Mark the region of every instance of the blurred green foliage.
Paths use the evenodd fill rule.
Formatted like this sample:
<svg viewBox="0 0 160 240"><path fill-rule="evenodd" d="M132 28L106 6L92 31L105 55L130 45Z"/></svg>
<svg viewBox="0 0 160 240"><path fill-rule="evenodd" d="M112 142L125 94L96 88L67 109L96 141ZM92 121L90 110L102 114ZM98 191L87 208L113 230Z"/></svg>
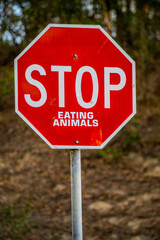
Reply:
<svg viewBox="0 0 160 240"><path fill-rule="evenodd" d="M125 135L123 144L126 149L127 146L127 148L135 142L138 143L139 139L140 141L140 136L138 132L137 128L132 128L128 131L125 131L124 134Z"/></svg>
<svg viewBox="0 0 160 240"><path fill-rule="evenodd" d="M121 151L117 149L116 149L113 147L108 147L103 149L102 149L98 151L97 156L97 157L101 157L105 158L106 157L110 157L112 159L118 159L124 155L123 151Z"/></svg>
<svg viewBox="0 0 160 240"><path fill-rule="evenodd" d="M0 87L1 85L0 92L1 97L2 95L11 94L11 93L13 90L11 86L12 84L10 83L13 83L14 79L13 71L11 70L9 69L11 68L1 67L0 70L0 77L1 75L0 82Z"/></svg>
<svg viewBox="0 0 160 240"><path fill-rule="evenodd" d="M10 239L17 240L22 239L23 234L26 233L31 230L32 226L29 224L30 214L30 208L29 203L27 203L23 206L15 206L12 204L2 205L1 203L0 210L0 238L6 239Z"/></svg>
<svg viewBox="0 0 160 240"><path fill-rule="evenodd" d="M31 42L46 25L50 23L83 24L100 24L124 49L137 63L137 70L139 68L137 85L138 101L141 102L159 102L160 98L160 87L159 74L150 77L150 72L158 72L160 49L160 0L148 0L144 1L134 0L67 0L64 1L60 0L51 1L53 0L44 1L46 0L1 0L0 5L0 56L1 54L0 65L4 65L13 64L13 60L27 44ZM153 97L156 95L158 100Z"/></svg>
<svg viewBox="0 0 160 240"><path fill-rule="evenodd" d="M0 47L4 42L8 42L13 46L21 45L26 46L48 23L87 24L100 24L127 50L134 56L138 53L142 60L158 56L160 49L159 45L160 27L160 4L160 0L147 0L145 1L133 0L64 0L66 1L58 0L53 1L51 0L46 1L42 0L37 1L35 0L2 0L0 3L0 12L1 16L0 27L1 34ZM5 63L3 59L1 59L1 63Z"/></svg>
<svg viewBox="0 0 160 240"><path fill-rule="evenodd" d="M12 105L13 103L11 101L10 96L13 96L14 92L14 76L13 67L7 66L1 66L0 69L0 110L1 110Z"/></svg>

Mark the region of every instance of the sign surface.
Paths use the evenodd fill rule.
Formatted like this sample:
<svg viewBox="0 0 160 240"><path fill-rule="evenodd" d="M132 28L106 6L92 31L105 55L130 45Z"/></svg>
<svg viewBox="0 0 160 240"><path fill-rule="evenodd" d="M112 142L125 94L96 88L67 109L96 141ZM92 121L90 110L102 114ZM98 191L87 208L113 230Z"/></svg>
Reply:
<svg viewBox="0 0 160 240"><path fill-rule="evenodd" d="M135 63L122 49L100 26L90 25L60 25L50 24L41 32L15 60L15 98L16 112L46 143L52 148L85 149L96 148L103 148L115 135L133 116L136 112L135 73Z"/></svg>

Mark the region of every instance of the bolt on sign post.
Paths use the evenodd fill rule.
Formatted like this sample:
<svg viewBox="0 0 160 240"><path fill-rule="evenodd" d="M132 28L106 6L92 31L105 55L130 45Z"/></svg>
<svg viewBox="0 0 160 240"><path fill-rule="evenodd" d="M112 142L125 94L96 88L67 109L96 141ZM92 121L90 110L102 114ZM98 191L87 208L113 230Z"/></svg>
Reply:
<svg viewBox="0 0 160 240"><path fill-rule="evenodd" d="M92 25L62 25L50 24L29 44L15 60L15 104L16 112L52 149L72 149L71 154L71 175L72 197L72 220L73 240L82 240L82 223L81 200L81 182L80 149L102 149L136 113L135 65L135 63L128 55L100 26Z"/></svg>

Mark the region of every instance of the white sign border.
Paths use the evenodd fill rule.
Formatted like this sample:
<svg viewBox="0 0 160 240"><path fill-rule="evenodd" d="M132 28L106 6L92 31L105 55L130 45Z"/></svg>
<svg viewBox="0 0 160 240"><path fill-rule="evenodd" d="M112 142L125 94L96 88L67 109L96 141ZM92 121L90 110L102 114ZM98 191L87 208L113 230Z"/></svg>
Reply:
<svg viewBox="0 0 160 240"><path fill-rule="evenodd" d="M53 149L102 149L126 124L136 113L136 79L135 61L128 55L102 27L98 25L87 25L67 24L49 24L29 45L15 58L14 62L15 90L15 112L33 129L49 146ZM132 74L133 82L132 86L133 104L133 112L116 130L99 146L83 146L77 145L79 144L73 146L71 145L63 146L65 145L53 145L35 128L23 115L18 109L18 78L17 74L18 70L17 62L20 57L44 34L50 27L55 27L80 28L99 29L117 48L132 64Z"/></svg>

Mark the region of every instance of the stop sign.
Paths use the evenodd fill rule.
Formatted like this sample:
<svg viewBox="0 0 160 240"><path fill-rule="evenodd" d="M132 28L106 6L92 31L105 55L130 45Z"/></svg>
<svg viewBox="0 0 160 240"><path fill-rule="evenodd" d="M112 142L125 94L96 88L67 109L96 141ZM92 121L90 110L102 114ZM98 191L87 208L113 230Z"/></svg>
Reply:
<svg viewBox="0 0 160 240"><path fill-rule="evenodd" d="M15 60L15 84L16 112L50 147L55 148L83 149L96 148L103 148L113 137L132 117L136 113L135 80L135 63L125 52L100 26L84 25L59 25L49 24Z"/></svg>

